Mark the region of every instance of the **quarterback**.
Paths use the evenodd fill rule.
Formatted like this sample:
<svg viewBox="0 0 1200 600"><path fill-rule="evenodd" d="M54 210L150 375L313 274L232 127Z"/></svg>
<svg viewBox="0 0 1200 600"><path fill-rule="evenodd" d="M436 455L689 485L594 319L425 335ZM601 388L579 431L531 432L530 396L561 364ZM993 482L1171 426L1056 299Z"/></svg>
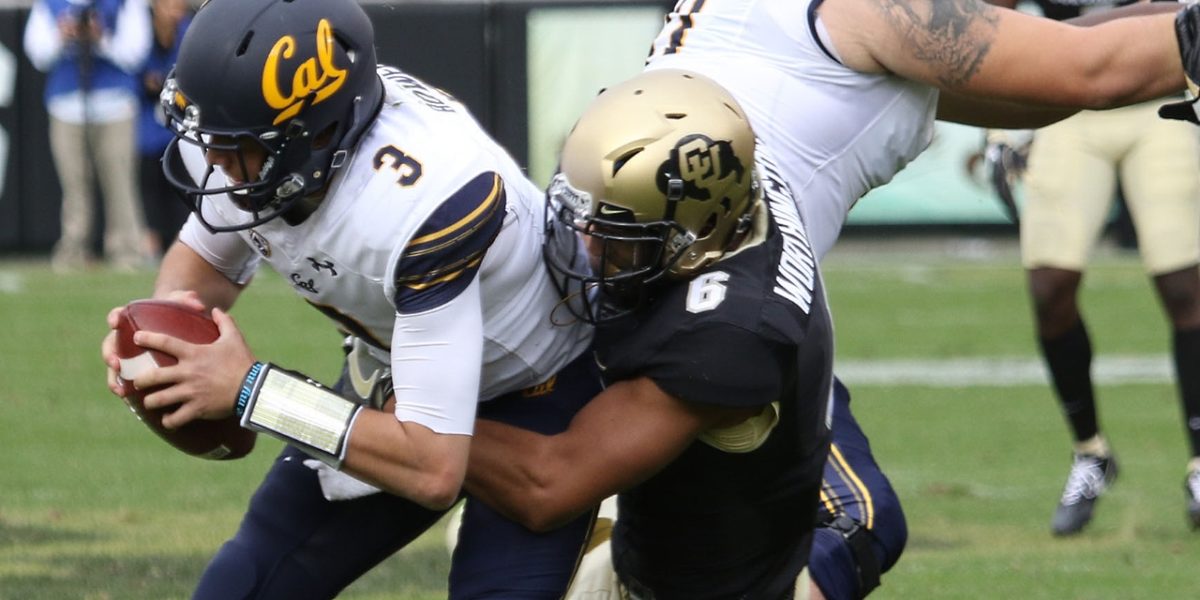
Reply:
<svg viewBox="0 0 1200 600"><path fill-rule="evenodd" d="M370 21L354 0L210 0L196 14L162 98L175 139L168 149L185 167L164 160L166 175L187 197L193 213L162 263L153 294L210 309L222 335L212 345L192 345L164 335L140 332L137 344L175 355L179 365L152 370L131 381L137 387L167 386L145 398L147 407L175 407L165 426L239 414L242 425L288 443L255 494L239 530L211 561L195 593L196 598L328 598L429 527L460 497L477 414L549 434L565 427L574 411L599 391L600 378L586 353L592 331L586 323L550 321L560 296L541 259L543 195L454 99L397 69L376 65ZM565 589L591 525L587 513L551 533L535 534L470 498L450 577L449 597L559 598ZM347 357L342 379L330 389L253 354L227 312L263 264L273 269L345 336ZM101 345L113 393L125 393L110 334Z"/></svg>
<svg viewBox="0 0 1200 600"><path fill-rule="evenodd" d="M581 117L562 148L561 167L548 192L550 219L576 229L584 245L549 241L547 261L561 284L580 284L591 293L569 294L565 308L581 320L598 323L595 356L609 386L585 406L562 434L542 435L483 418L478 422L466 489L533 528L546 531L575 517L609 495L620 491L610 553L620 584L613 597L671 599L788 598L809 585L801 574L808 560L829 439L830 406L834 398L832 329L822 282L804 222L774 160L756 142L744 114L728 94L704 78L671 70L639 76L603 92ZM585 255L592 269L578 266Z"/></svg>

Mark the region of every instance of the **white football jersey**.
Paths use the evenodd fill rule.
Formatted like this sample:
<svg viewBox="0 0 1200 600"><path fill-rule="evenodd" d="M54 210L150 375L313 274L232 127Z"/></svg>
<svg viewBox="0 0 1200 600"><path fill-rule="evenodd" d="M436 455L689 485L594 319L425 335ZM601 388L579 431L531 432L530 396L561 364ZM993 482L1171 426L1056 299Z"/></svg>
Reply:
<svg viewBox="0 0 1200 600"><path fill-rule="evenodd" d="M554 324L550 316L560 300L542 262L544 196L503 149L490 139L459 102L395 68L379 67L386 89L381 111L337 174L320 206L305 221L293 226L278 218L248 230L213 235L192 215L181 233L181 240L235 282L246 282L260 262L265 262L290 282L297 293L336 322L339 328L390 352L399 418L418 422L442 433L472 433L476 402L543 382L583 351L590 341L591 329L582 323ZM461 319L438 318L445 307L475 293L482 316L482 338L462 341ZM214 196L204 200L204 217L215 226L249 222L251 215L235 207L226 196ZM434 348L448 341L467 344L469 351L453 354L452 360L424 361L421 347ZM181 144L192 177L200 181L206 165L200 151L191 144ZM468 393L450 393L470 381L479 382ZM412 381L434 381L431 389L413 389Z"/></svg>
<svg viewBox="0 0 1200 600"><path fill-rule="evenodd" d="M817 257L823 256L837 239L850 208L869 190L885 183L928 146L932 136L938 90L891 75L859 73L839 63L815 12L822 0L680 0L655 41L646 69L683 69L707 76L729 90L746 112L757 137L773 149L800 205Z"/></svg>

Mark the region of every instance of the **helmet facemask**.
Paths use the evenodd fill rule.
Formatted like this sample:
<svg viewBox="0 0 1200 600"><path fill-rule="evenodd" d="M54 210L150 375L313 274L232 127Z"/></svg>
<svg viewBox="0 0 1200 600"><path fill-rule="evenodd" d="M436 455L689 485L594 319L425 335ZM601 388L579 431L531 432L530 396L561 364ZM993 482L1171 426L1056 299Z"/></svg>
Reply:
<svg viewBox="0 0 1200 600"><path fill-rule="evenodd" d="M635 310L645 302L655 284L667 275L669 269L684 253L694 236L671 220L636 222L629 211L611 204L603 204L594 217L587 193L571 187L564 174L557 173L546 196L549 219L546 236L572 236L577 253L553 248L557 245L549 241L545 246L547 263L554 274L576 284L573 301L567 304L577 318L594 324L618 319Z"/></svg>
<svg viewBox="0 0 1200 600"><path fill-rule="evenodd" d="M279 165L313 162L312 156L329 145L336 123L314 138L299 119L290 122L284 131L270 129L257 133L249 130L223 131L198 127L199 106L189 104L183 119L178 118L179 111L167 111L167 125L175 136L168 145L167 154L179 153L181 143L196 146L205 157L226 156L231 166L229 173L211 159L199 181L194 181L181 161L164 161L163 168L167 180L184 195L185 201L209 231L235 231L257 226L285 214L308 193L315 191L311 180L298 170L283 172ZM251 214L250 222L224 227L214 226L206 220L202 209L205 197L227 195L236 207ZM169 80L163 91L171 89L173 81ZM331 161L329 172L338 166ZM324 177L321 186L329 179Z"/></svg>

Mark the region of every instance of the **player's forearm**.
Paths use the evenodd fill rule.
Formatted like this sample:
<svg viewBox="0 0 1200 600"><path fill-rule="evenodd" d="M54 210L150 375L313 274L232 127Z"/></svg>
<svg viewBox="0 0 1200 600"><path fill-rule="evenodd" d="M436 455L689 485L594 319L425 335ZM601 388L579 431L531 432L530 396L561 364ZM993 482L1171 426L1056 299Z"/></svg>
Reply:
<svg viewBox="0 0 1200 600"><path fill-rule="evenodd" d="M1103 32L1103 37L1095 42L1103 51L1098 59L1087 64L1093 96L1080 105L1087 108L1107 108L1155 99L1181 92L1184 88L1183 65L1175 32L1175 14L1179 10L1168 3L1159 3L1148 8L1130 7L1145 10L1157 10L1159 6L1167 6L1167 13L1119 19L1086 27L1085 31Z"/></svg>
<svg viewBox="0 0 1200 600"><path fill-rule="evenodd" d="M425 507L437 510L448 508L456 501L462 488L471 441L469 436L437 433L416 423L399 421L389 411L363 410L356 422L349 440L349 446L342 470L375 484L389 492L409 499Z"/></svg>
<svg viewBox="0 0 1200 600"><path fill-rule="evenodd" d="M1180 51L1176 40L1173 14L1132 16L1085 28L1011 10L1000 9L974 0L889 0L853 15L830 14L835 35L856 39L869 48L872 59L900 76L958 94L1025 105L1096 109L1111 108L1165 96L1183 89ZM855 35L855 20L856 16L878 26L879 36ZM870 70L868 60L857 69Z"/></svg>
<svg viewBox="0 0 1200 600"><path fill-rule="evenodd" d="M599 491L591 495L570 494L568 490L580 472L561 469L565 462L561 453L554 452L550 437L502 423L482 419L477 421L465 486L467 491L507 517L534 531L545 531L563 524L590 509L608 494Z"/></svg>
<svg viewBox="0 0 1200 600"><path fill-rule="evenodd" d="M1076 108L1049 107L1041 107L1017 104L964 95L944 91L939 94L937 113L938 120L994 129L1034 129L1050 125L1079 112Z"/></svg>
<svg viewBox="0 0 1200 600"><path fill-rule="evenodd" d="M1016 12L994 10L996 21L994 39L988 44L976 71L964 76L955 85L942 87L961 94L1031 106L1095 109L1113 108L1162 97L1181 91L1184 83L1179 50L1175 34L1173 13L1121 18L1088 27L1074 26Z"/></svg>
<svg viewBox="0 0 1200 600"><path fill-rule="evenodd" d="M242 288L228 279L214 268L187 245L177 241L169 249L163 259L155 284L153 296L157 298L168 298L174 293L184 291L195 291L207 307L218 307L226 311L233 305Z"/></svg>

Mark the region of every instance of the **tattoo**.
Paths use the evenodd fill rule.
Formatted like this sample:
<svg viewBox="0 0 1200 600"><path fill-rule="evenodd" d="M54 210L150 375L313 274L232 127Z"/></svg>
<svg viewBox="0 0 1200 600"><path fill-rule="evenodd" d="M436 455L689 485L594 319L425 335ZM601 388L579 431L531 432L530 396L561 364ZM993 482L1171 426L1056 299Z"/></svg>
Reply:
<svg viewBox="0 0 1200 600"><path fill-rule="evenodd" d="M955 89L965 85L976 73L990 49L996 33L999 17L989 6L977 0L885 0L879 5L889 23L893 24L915 56L928 65L944 88Z"/></svg>

